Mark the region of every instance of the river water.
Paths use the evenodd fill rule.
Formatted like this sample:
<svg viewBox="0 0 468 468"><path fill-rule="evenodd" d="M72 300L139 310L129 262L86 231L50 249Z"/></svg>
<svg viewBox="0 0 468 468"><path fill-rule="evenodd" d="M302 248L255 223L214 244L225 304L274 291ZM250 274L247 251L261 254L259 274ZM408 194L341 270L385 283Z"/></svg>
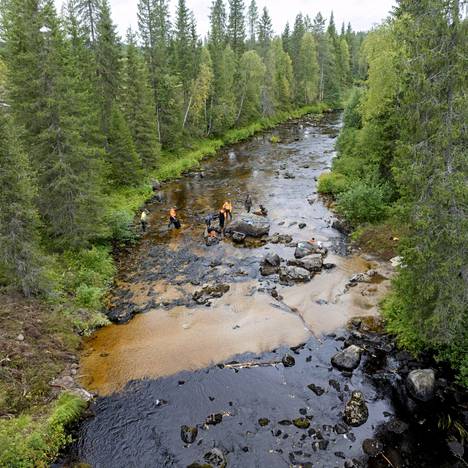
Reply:
<svg viewBox="0 0 468 468"><path fill-rule="evenodd" d="M353 317L377 315L378 303L389 287L390 265L365 256L348 255L345 237L331 227L333 215L316 193L316 177L330 167L341 122L339 114L332 114L288 123L243 143L232 146L204 162L199 170L162 186L164 202L149 203L150 227L140 243L119 257L119 272L109 303L110 313L123 317L131 310L141 312L124 325L111 325L96 332L85 344L80 367L82 385L100 395L91 408L93 416L81 423L73 450L74 458L95 467L158 467L221 466L226 462L231 467L344 466L345 459L363 459L362 441L373 436L379 427L392 421L396 411L388 395L381 393L369 376L369 366L361 366L351 374L343 374L331 366L330 358L344 346L347 322ZM284 259L292 259L295 247L263 241L238 246L227 239L209 248L203 243L204 217L230 199L234 206L234 217L244 214L243 199L250 192L255 203L266 206L272 233L290 234L295 242L315 237L330 249L326 261L337 266L316 275L309 283L287 286L279 284L276 277L261 277L259 265L265 253L276 252ZM361 427L343 429L343 408L353 389L364 392L370 419ZM230 291L204 305L195 304L191 295L205 284L226 283ZM378 280L346 288L351 275L377 268ZM167 210L176 204L183 225L180 231L167 229ZM196 442L187 445L181 438L182 425L198 427ZM372 466L402 466L393 447L388 465L383 459ZM311 423L307 430L295 427L290 421L303 416ZM286 367L280 362L286 353L295 357L295 366ZM247 366L222 366L216 365L235 360ZM223 461L214 460L219 452L209 454L214 447L222 453ZM278 301L270 295L273 287L282 298ZM280 138L280 143L270 143L273 134ZM311 383L320 389L317 394L308 387ZM269 421L264 427L258 423L262 417Z"/></svg>

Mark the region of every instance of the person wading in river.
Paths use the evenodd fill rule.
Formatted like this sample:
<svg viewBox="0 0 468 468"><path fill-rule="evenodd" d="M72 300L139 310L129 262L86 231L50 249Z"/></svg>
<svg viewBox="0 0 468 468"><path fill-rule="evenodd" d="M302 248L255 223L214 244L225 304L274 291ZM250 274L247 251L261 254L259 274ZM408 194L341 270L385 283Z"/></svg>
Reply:
<svg viewBox="0 0 468 468"><path fill-rule="evenodd" d="M172 225L175 229L179 229L181 226L181 224L177 216L177 209L176 207L172 207L169 213L169 223L168 227L171 228Z"/></svg>
<svg viewBox="0 0 468 468"><path fill-rule="evenodd" d="M222 208L219 212L218 219L219 217L219 227L221 231L221 235L224 235L225 224L226 216L225 210Z"/></svg>
<svg viewBox="0 0 468 468"><path fill-rule="evenodd" d="M229 217L229 220L232 220L232 204L229 199L228 201L225 201L223 205L223 209L225 212L226 221Z"/></svg>
<svg viewBox="0 0 468 468"><path fill-rule="evenodd" d="M248 214L250 211L252 207L252 199L250 194L248 194L244 203L245 208Z"/></svg>
<svg viewBox="0 0 468 468"><path fill-rule="evenodd" d="M148 224L148 217L149 211L146 209L144 209L141 214L140 220L141 228L143 232L147 232L146 231Z"/></svg>

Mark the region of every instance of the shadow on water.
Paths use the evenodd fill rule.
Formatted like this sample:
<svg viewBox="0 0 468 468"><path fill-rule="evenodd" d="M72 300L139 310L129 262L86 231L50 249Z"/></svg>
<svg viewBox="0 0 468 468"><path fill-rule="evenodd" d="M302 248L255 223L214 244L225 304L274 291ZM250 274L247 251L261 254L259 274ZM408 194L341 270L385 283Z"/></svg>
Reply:
<svg viewBox="0 0 468 468"><path fill-rule="evenodd" d="M244 468L301 466L338 467L359 465L364 440L373 437L376 431L394 420L395 412L388 389L381 390L371 377L389 364L382 349L374 349L376 358L362 365L352 374L341 373L330 365L330 358L341 349L350 334L343 328L351 317L377 314L378 302L387 289L391 273L386 265L358 256L346 256L346 239L332 227L332 214L315 193L316 176L331 166L334 141L341 124L339 115L329 115L318 121L312 117L288 124L222 151L219 156L205 161L199 170L163 186L164 202L150 204L150 228L140 244L120 258L119 274L110 301L110 313L137 314L127 325L113 325L100 330L86 342L80 369L83 384L102 395L91 406L92 415L80 427L70 456L96 468L149 467L224 466ZM279 285L277 276L265 278L259 275L259 263L266 253L275 252L285 259L293 257L295 247L268 241L245 248L225 241L208 249L202 241L204 216L220 207L227 198L234 203L234 217L243 213L243 201L247 193L268 209L271 233L290 234L296 242L314 237L330 248L327 260L336 267L316 275L310 283L291 286ZM343 409L353 390L363 391L369 411L368 421L355 429L343 423ZM373 457L371 466L432 466L419 456L417 442L410 443L406 456ZM192 295L204 284L225 284L229 291L203 305L195 303ZM183 225L180 231L167 230L167 209L177 205ZM380 272L372 281L347 287L350 277L376 267ZM198 433L192 444L181 439L181 427L185 425ZM286 368L281 362L286 353L294 357L295 365ZM248 366L215 366L234 358ZM281 139L279 145L270 142L272 132ZM280 302L271 297L273 289L283 298ZM398 437L391 442L397 446L401 441Z"/></svg>

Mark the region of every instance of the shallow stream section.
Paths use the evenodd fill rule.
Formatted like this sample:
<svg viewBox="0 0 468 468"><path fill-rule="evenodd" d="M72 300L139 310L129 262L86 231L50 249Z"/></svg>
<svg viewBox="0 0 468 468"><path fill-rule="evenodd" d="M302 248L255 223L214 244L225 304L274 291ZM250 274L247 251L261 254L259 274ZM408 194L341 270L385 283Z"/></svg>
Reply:
<svg viewBox="0 0 468 468"><path fill-rule="evenodd" d="M389 263L348 252L345 236L333 228L333 215L316 192L316 178L331 167L335 140L341 126L340 115L332 114L323 117L311 116L279 126L244 143L238 144L205 161L200 169L162 186L156 201L149 204L150 226L141 243L119 256L119 274L109 302L109 314L129 323L105 327L87 341L81 360L80 374L84 386L100 395L92 405L90 417L80 425L71 458L98 468L161 467L323 467L364 466L363 442L390 424L395 430L384 453L375 452L370 467L434 466L419 458L421 441L405 426L401 427L390 394L377 386L374 373L382 371L391 376L397 363L386 355L386 343L375 345L354 373L340 372L331 365L331 357L348 344L350 335L345 326L354 317L377 316L379 301L388 289L392 271ZM252 195L255 210L260 203L266 207L271 225L270 238L237 246L228 239L208 248L203 242L204 216L217 211L226 199L233 201L235 218L245 214L243 202L248 192ZM330 250L324 261L333 266L315 274L310 282L288 286L279 283L277 275L262 277L258 271L264 255L273 251L286 261L294 258L294 243L314 237ZM370 415L360 427L347 426L343 419L344 407L355 389L362 392ZM228 292L201 305L193 301L193 293L206 285L225 285ZM172 205L178 208L183 228L178 231L167 228L167 211ZM350 277L373 269L372 281L350 283ZM272 243L272 234L291 235L292 243ZM399 447L406 439L407 453L402 457ZM281 142L271 143L272 134Z"/></svg>

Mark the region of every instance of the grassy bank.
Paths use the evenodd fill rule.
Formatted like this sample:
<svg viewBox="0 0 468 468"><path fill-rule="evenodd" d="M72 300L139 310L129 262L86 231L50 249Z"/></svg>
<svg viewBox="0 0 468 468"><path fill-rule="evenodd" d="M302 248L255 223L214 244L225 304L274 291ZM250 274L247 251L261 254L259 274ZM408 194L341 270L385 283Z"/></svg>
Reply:
<svg viewBox="0 0 468 468"><path fill-rule="evenodd" d="M242 128L229 130L221 137L192 141L190 147L162 155L160 168L143 180L140 186L114 190L107 195L107 230L90 249L49 255L47 269L52 289L46 300L28 301L5 290L0 292L0 440L0 467L46 467L56 456L61 447L69 441L66 429L79 415L85 405L80 399L65 394L54 401L55 393L51 390L50 381L72 362L81 342L80 335L90 334L95 328L109 323L103 314L105 296L111 285L116 271L112 255L112 242L124 244L138 240L134 225L135 214L152 195L150 180L166 181L178 177L186 171L198 167L202 159L215 155L220 148L246 139L259 132L270 129L283 122L312 113L320 113L329 106L316 105L266 118Z"/></svg>

